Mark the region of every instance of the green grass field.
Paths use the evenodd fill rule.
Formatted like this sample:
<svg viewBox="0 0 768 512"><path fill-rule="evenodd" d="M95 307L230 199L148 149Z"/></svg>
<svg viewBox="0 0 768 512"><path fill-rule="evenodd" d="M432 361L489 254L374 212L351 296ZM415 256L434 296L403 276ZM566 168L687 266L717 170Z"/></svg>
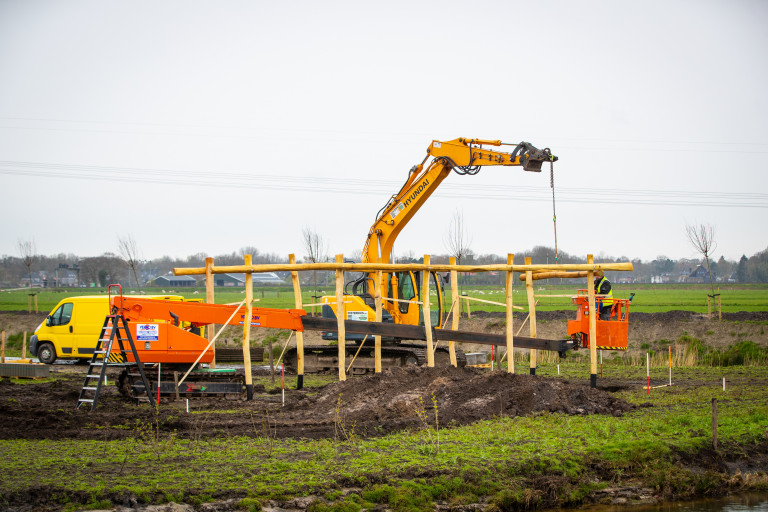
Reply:
<svg viewBox="0 0 768 512"><path fill-rule="evenodd" d="M707 296L710 292L708 285L659 285L643 284L623 285L614 285L614 298L628 298L630 293L636 293L630 310L636 312L660 312L674 310L707 312ZM768 284L741 284L716 287L715 293L719 293L723 312L752 311L768 311ZM539 301L537 310L543 311L552 310L575 309L568 297L551 297L555 295L571 295L576 293L576 288L571 285L536 285L536 295ZM106 290L102 288L64 288L60 289L35 289L39 312L48 312L62 299L70 296L83 295L105 294ZM259 301L255 306L282 308L295 308L292 289L288 287L255 288L254 295ZM0 311L25 311L29 309L29 290L0 291ZM503 288L467 285L461 291L471 297L502 303L506 300ZM244 300L244 291L225 288L216 288L216 303L235 303ZM503 311L503 306L472 301L470 306L472 311ZM205 290L201 288L187 288L172 291L188 298L205 297ZM514 289L514 304L527 308L527 297L523 286L517 285ZM317 303L312 290L303 288L303 304ZM332 287L318 288L318 295L333 295L334 291ZM163 289L146 288L142 291L147 294L163 294ZM125 294L137 293L136 289L126 288ZM165 293L171 293L171 289L166 289Z"/></svg>

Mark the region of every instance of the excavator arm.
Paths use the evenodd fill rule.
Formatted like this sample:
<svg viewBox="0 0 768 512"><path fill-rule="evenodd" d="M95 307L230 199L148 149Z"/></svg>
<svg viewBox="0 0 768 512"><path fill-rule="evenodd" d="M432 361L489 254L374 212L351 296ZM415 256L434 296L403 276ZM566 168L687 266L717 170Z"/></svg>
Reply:
<svg viewBox="0 0 768 512"><path fill-rule="evenodd" d="M398 193L393 195L378 215L368 234L362 254L362 262L375 262L379 257L383 263L389 261L395 240L400 232L452 170L460 174L476 174L482 166L522 166L525 171L540 172L543 162L548 161L555 162L558 158L547 148L540 150L529 143L509 144L494 140L458 138L447 142L434 140L427 149L427 155L422 162L411 169L405 183ZM511 152L503 152L483 147L515 146ZM434 158L425 169L424 165L430 157Z"/></svg>

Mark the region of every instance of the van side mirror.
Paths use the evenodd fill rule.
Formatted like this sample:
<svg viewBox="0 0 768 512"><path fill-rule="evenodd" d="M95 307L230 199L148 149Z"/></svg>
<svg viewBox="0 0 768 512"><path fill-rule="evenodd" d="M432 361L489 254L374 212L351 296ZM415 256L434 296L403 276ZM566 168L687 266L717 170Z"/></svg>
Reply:
<svg viewBox="0 0 768 512"><path fill-rule="evenodd" d="M52 323L52 319L50 315L48 315L45 322L46 324L46 326L50 327Z"/></svg>

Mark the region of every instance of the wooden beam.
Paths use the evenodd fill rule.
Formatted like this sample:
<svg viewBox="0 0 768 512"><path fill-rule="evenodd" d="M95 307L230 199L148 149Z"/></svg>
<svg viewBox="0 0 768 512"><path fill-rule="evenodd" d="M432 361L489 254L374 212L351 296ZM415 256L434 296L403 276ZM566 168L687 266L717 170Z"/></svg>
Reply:
<svg viewBox="0 0 768 512"><path fill-rule="evenodd" d="M287 263L271 264L224 266L217 266L212 269L214 274L237 273L318 270L327 270L334 271L340 269L353 272L362 272L380 270L387 272L400 271L417 271L428 270L436 272L449 272L453 270L460 272L486 272L491 271L504 272L511 271L515 272L538 271L586 271L590 270L617 271L633 271L633 266L631 262L620 263L580 264L561 264L509 265L498 264L484 265L457 265L453 267L447 264L396 264L374 263L351 263L337 262L335 263L303 263L292 265ZM205 275L205 267L201 268L173 268L174 275Z"/></svg>
<svg viewBox="0 0 768 512"><path fill-rule="evenodd" d="M526 287L529 312L529 320L530 338L536 338L536 303L534 295L533 282L533 272L529 270L525 273L526 279ZM530 374L535 375L537 364L537 353L536 349L530 349ZM530 265L532 260L529 256L524 259L526 265Z"/></svg>
<svg viewBox="0 0 768 512"><path fill-rule="evenodd" d="M514 346L513 323L513 289L514 275L511 270L506 273L506 345L508 357L508 373L514 373ZM512 266L514 255L510 253L507 257L507 263L510 268Z"/></svg>
<svg viewBox="0 0 768 512"><path fill-rule="evenodd" d="M430 305L429 287L430 285L430 272L425 269L422 273L422 285L421 289L422 293L421 300L423 304L422 309L426 335L427 366L431 368L435 366L432 334L430 312L431 314ZM428 255L424 255L424 263L427 267L429 266L431 257Z"/></svg>
<svg viewBox="0 0 768 512"><path fill-rule="evenodd" d="M592 388L596 387L597 371L596 326L597 315L600 313L596 311L594 280L594 272L590 269L587 276L588 288L589 327L590 362L590 384ZM593 263L594 259L593 255L588 254L587 259L587 263Z"/></svg>
<svg viewBox="0 0 768 512"><path fill-rule="evenodd" d="M374 294L376 322L381 322L383 317L383 310L381 290L383 275L382 270L377 270L374 279ZM374 369L375 373L381 373L382 369L381 350L381 335L376 335L374 338ZM380 263L381 259L377 257L377 262Z"/></svg>
<svg viewBox="0 0 768 512"><path fill-rule="evenodd" d="M214 290L214 283L212 270L214 262L214 258L208 256L205 261L206 269L205 277L206 289L206 303L211 304L215 303ZM215 324L209 324L206 329L206 336L209 342L215 337ZM211 368L215 368L215 344L213 347L214 358L210 365Z"/></svg>
<svg viewBox="0 0 768 512"><path fill-rule="evenodd" d="M297 368L297 389L303 389L304 365L304 347L303 332L297 331L296 336ZM294 294L295 309L303 309L302 298L299 276L297 271L291 271L291 277ZM293 264L296 262L295 254L289 254L289 262Z"/></svg>
<svg viewBox="0 0 768 512"><path fill-rule="evenodd" d="M336 272L336 311L338 334L338 373L340 381L346 381L345 362L346 347L345 328L345 321L346 317L344 307L343 292L344 284L344 280L342 267L337 267ZM335 258L337 264L343 263L343 254L338 254Z"/></svg>
<svg viewBox="0 0 768 512"><path fill-rule="evenodd" d="M451 329L455 331L459 329L460 313L460 306L458 284L458 273L454 270L450 271L452 306L453 311L451 320L452 322ZM448 342L449 348L450 362L452 366L457 367L457 360L455 348L455 341L451 340ZM449 263L453 268L456 264L456 257L449 257Z"/></svg>
<svg viewBox="0 0 768 512"><path fill-rule="evenodd" d="M532 273L531 281L554 278L582 278L587 276L587 271L548 271L534 272L528 271ZM518 278L522 281L526 281L528 272L524 274L520 274Z"/></svg>
<svg viewBox="0 0 768 512"><path fill-rule="evenodd" d="M246 389L247 400L253 400L253 385L251 361L250 350L250 329L252 316L253 288L253 278L252 274L246 274L245 279L245 289L246 313L243 324L243 335L242 342ZM247 254L244 256L245 266L251 265L253 255Z"/></svg>

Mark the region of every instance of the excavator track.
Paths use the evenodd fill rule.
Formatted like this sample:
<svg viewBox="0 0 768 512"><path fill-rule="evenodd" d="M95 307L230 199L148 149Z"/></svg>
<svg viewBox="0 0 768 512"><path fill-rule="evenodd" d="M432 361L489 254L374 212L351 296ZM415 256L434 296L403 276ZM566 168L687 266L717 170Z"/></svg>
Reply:
<svg viewBox="0 0 768 512"><path fill-rule="evenodd" d="M427 366L427 354L425 345L400 343L396 345L386 345L381 348L382 369L410 366ZM304 373L334 373L338 371L338 345L311 345L304 347ZM359 345L354 343L346 344L345 362L349 373L357 375L375 372L374 347L365 345L357 354ZM435 366L448 366L450 362L450 355L447 347L438 346L435 352ZM297 350L293 348L287 351L284 357L286 369L293 372L297 372ZM461 349L456 348L457 366L462 367L466 365L466 356Z"/></svg>
<svg viewBox="0 0 768 512"><path fill-rule="evenodd" d="M180 398L207 397L217 397L231 399L240 399L245 397L245 374L243 369L219 369L213 370L199 369L190 373L186 380L179 385L178 393ZM136 369L131 368L121 372L118 378L117 385L121 394L135 400L145 399L147 395L139 373ZM176 381L181 379L185 372L171 369L162 369L160 373L160 397L176 397ZM145 370L152 394L156 397L158 392L158 369L147 366Z"/></svg>

